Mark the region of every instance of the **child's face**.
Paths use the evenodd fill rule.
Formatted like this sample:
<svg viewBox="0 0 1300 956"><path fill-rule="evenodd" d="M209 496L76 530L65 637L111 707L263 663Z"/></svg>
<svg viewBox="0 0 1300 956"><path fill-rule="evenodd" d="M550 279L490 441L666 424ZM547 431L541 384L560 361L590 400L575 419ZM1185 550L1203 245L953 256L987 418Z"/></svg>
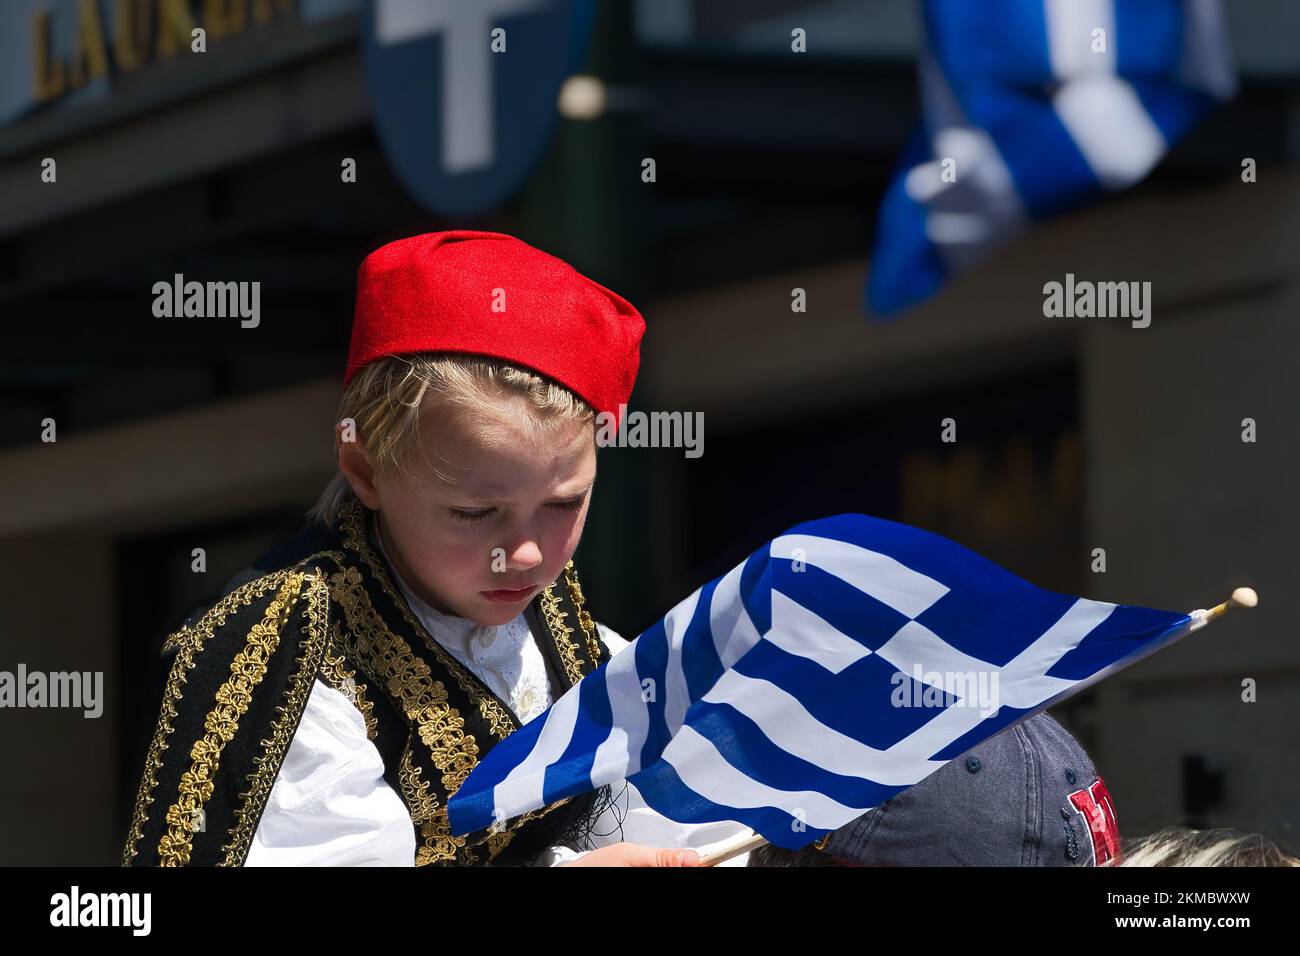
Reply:
<svg viewBox="0 0 1300 956"><path fill-rule="evenodd" d="M510 396L499 399L495 413L467 422L465 415L445 408L422 416L418 450L402 468L372 471L368 490L344 467L364 504L379 511L380 530L387 553L410 588L434 608L486 625L504 624L519 614L540 590L557 579L579 544L597 471L593 424L550 424L533 436L508 412L526 410L526 399ZM521 590L514 594L490 593Z"/></svg>

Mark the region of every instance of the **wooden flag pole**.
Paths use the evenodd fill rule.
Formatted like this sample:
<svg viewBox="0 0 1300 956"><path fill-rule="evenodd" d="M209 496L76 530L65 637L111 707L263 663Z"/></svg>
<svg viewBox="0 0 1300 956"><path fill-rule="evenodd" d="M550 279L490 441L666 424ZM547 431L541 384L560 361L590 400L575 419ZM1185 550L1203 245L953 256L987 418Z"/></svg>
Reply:
<svg viewBox="0 0 1300 956"><path fill-rule="evenodd" d="M1190 630L1196 630L1221 617L1232 607L1254 608L1258 605L1258 596L1256 591L1247 587L1242 587L1234 590L1229 600L1222 603L1208 610L1199 610L1191 613L1196 618Z"/></svg>
<svg viewBox="0 0 1300 956"><path fill-rule="evenodd" d="M1246 586L1234 590L1229 600L1207 610L1197 610L1190 613L1194 620L1190 630L1196 630L1221 617L1234 607L1252 608L1258 605L1258 596L1256 591ZM742 834L706 855L701 855L698 866L709 867L715 866L740 854L754 849L768 842L762 836L751 833Z"/></svg>
<svg viewBox="0 0 1300 956"><path fill-rule="evenodd" d="M757 834L750 833L739 835L708 854L701 854L698 865L702 867L715 866L740 854L756 848L768 842L765 838Z"/></svg>

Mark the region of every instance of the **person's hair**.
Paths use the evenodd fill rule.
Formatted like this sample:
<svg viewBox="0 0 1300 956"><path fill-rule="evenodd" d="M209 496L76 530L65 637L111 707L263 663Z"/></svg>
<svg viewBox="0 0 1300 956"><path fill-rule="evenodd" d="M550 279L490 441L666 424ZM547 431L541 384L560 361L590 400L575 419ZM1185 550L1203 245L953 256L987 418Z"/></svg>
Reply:
<svg viewBox="0 0 1300 956"><path fill-rule="evenodd" d="M747 867L831 867L846 865L829 854L817 848L816 844L810 844L798 850L790 850L768 843L764 843L749 852L746 862Z"/></svg>
<svg viewBox="0 0 1300 956"><path fill-rule="evenodd" d="M1147 836L1124 842L1118 863L1109 860L1106 864L1125 867L1300 867L1300 859L1286 853L1271 840L1260 834L1244 833L1228 828L1199 830L1180 827L1169 827Z"/></svg>
<svg viewBox="0 0 1300 956"><path fill-rule="evenodd" d="M1103 866L1142 867L1300 867L1300 859L1283 851L1271 840L1260 834L1244 833L1228 828L1198 830L1179 827L1170 827L1145 837L1124 841L1123 850L1118 861L1107 861ZM749 853L746 865L756 867L845 866L843 862L817 849L814 843L794 852L769 844L764 844Z"/></svg>
<svg viewBox="0 0 1300 956"><path fill-rule="evenodd" d="M377 469L405 467L413 454L418 454L447 480L427 450L418 447L419 424L423 413L459 410L468 413L467 420L473 421L490 408L500 415L499 398L514 395L527 399L526 411L518 420L526 428L538 431L557 422L595 423L595 410L575 393L538 373L490 357L445 353L416 353L380 358L360 369L344 391L335 421L353 420L358 441L362 441ZM329 483L308 515L310 519L332 524L354 493L341 471Z"/></svg>

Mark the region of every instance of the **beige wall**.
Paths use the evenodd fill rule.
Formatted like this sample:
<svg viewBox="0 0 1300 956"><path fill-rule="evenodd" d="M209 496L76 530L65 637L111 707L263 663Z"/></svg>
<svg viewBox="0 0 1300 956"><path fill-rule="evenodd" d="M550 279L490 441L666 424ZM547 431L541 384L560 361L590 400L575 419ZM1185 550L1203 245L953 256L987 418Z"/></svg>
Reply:
<svg viewBox="0 0 1300 956"><path fill-rule="evenodd" d="M0 748L6 771L0 778L0 865L106 865L119 859L126 828L117 800L124 779L137 780L141 768L118 766L120 689L113 545L119 535L145 534L283 505L296 509L313 500L333 471L331 426L339 394L333 380L84 435L61 432L56 443L30 446L0 456L0 499L8 503L0 518L0 579L6 599L0 603L1 669L14 671L20 661L31 671L103 671L103 716L91 720L69 709L0 709ZM319 429L302 427L314 419Z"/></svg>
<svg viewBox="0 0 1300 956"><path fill-rule="evenodd" d="M1099 689L1100 745L1125 831L1148 831L1176 817L1181 754L1201 754L1224 779L1224 804L1208 816L1211 823L1264 831L1300 851L1300 819L1294 785L1300 780L1300 657L1293 602L1300 523L1296 484L1300 466L1295 417L1300 398L1294 358L1300 353L1300 290L1293 269L1278 270L1277 284L1249 294L1189 303L1138 336L1100 329L1087 336L1084 354L1091 542L1107 549L1109 571L1094 590L1106 598L1177 608L1204 607L1225 599L1235 585L1254 585L1262 596L1259 608L1230 617L1105 682ZM1257 420L1257 443L1241 442L1242 419ZM1256 681L1257 702L1242 702L1242 680Z"/></svg>

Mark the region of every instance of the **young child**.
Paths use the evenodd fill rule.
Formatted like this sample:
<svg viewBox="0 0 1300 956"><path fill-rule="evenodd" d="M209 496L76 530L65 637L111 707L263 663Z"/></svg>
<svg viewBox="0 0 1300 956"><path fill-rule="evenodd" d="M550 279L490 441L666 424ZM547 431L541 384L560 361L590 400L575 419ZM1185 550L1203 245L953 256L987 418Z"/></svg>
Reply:
<svg viewBox="0 0 1300 956"><path fill-rule="evenodd" d="M336 439L340 470L302 530L234 578L211 609L192 615L163 647L173 661L124 852L124 865L482 865L486 864L691 865L699 858L692 850L744 830L734 823L679 828L632 800L632 813L665 848L613 842L609 788L462 837L449 833L446 803L484 754L628 643L591 617L572 559L582 533L596 475L595 415L627 403L638 367L644 320L628 302L554 258L506 234L451 230L384 245L363 262Z"/></svg>

